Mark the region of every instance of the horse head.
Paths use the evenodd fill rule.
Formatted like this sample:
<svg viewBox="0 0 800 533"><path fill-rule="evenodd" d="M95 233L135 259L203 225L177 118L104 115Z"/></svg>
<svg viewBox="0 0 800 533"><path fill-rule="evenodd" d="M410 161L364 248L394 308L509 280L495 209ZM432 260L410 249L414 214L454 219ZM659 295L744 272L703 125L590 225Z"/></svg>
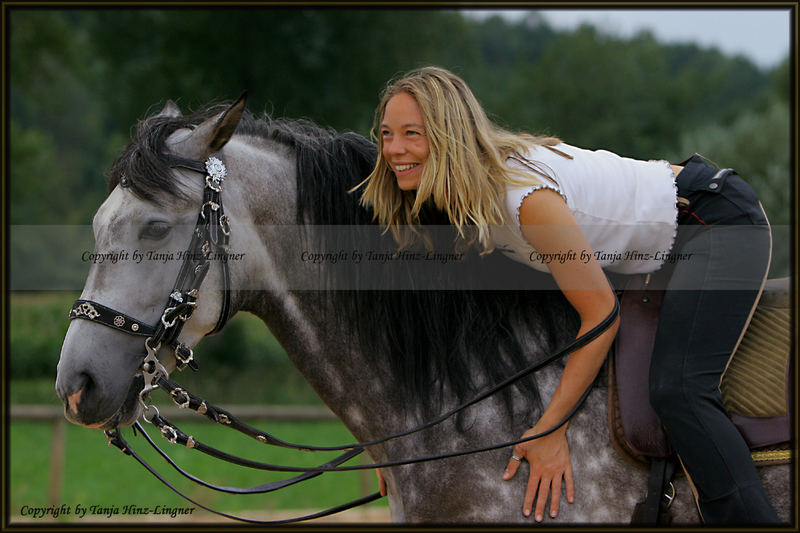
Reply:
<svg viewBox="0 0 800 533"><path fill-rule="evenodd" d="M79 301L69 316L88 320L72 320L64 341L57 369L56 389L70 421L89 427L106 429L133 423L142 411L139 396L144 384L142 366L146 353L144 334L158 327L162 319L177 320L165 314L165 306L185 298L174 285L185 266L182 261L195 231L199 209L210 215L217 208L203 204L206 185L195 162L203 162L213 154L221 154L241 119L245 103L244 94L238 101L195 126L182 116L177 106L169 101L160 113L146 120L139 131L148 130L147 139L141 136L128 146L111 171L108 196L95 215L93 222L95 247L87 279ZM223 269L209 262L205 279L192 295L192 318L182 325L179 342L187 351L219 324L224 301ZM165 343L153 352L167 372L178 364L174 351ZM223 223L235 224L235 214L229 213ZM102 324L97 321L103 313L111 314ZM153 149L153 139L161 144Z"/></svg>

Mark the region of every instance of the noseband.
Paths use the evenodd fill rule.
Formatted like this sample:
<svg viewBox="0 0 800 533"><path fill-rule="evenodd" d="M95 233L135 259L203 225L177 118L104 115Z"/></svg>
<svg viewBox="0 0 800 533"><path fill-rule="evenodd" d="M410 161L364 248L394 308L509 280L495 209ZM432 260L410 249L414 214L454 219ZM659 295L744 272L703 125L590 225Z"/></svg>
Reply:
<svg viewBox="0 0 800 533"><path fill-rule="evenodd" d="M504 448L543 437L566 424L591 392L591 383L572 410L556 425L544 432L521 439L465 450L367 465L339 466L364 451L367 447L410 435L432 427L591 342L612 325L618 316L619 306L616 299L614 309L602 322L544 360L525 368L468 401L419 426L372 441L329 447L292 444L245 424L232 414L193 395L168 378L168 372L155 356L162 343L172 347L180 370L187 366L197 371L192 350L178 340L183 325L191 316L197 306L200 287L210 267L210 258L221 258L223 285L223 304L215 327L207 336L222 330L231 313L231 291L229 266L225 259L230 233L229 222L222 209L221 188L227 172L224 164L214 156L204 162L171 156L170 167L187 169L206 175L203 201L189 248L158 324L153 326L91 300L78 299L69 313L69 319L85 319L130 334L144 337L145 354L140 368L145 384L139 395L145 421L159 428L163 437L173 444L179 444L228 462L260 470L300 473L294 477L249 488L220 487L206 482L184 471L153 442L137 421L134 426L165 460L182 475L199 484L217 491L238 494L257 494L271 492L327 472L361 470L412 464L466 455ZM161 388L179 407L192 409L213 421L241 432L265 444L307 451L345 451L345 453L318 467L291 467L258 462L231 455L204 444L184 433L160 414L156 407L147 403L151 391ZM381 495L377 493L307 516L275 521L258 521L230 515L210 508L190 498L171 484L130 448L118 428L105 432L110 443L136 460L170 489L197 506L220 516L254 524L283 524L326 516L378 499Z"/></svg>

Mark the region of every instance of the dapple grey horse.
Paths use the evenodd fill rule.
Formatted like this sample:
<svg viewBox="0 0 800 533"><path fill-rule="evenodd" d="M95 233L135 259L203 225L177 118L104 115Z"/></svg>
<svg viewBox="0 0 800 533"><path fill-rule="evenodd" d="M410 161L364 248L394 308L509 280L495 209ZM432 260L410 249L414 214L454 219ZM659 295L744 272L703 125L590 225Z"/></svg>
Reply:
<svg viewBox="0 0 800 533"><path fill-rule="evenodd" d="M337 270L352 271L356 252L328 245L314 229L371 225L372 219L351 189L366 177L375 161L375 146L354 133L338 134L304 121L282 121L250 116L241 101L186 117L170 101L161 113L140 123L137 136L111 170L108 196L94 217L95 253L137 251L140 259L92 264L81 296L156 325L180 265L175 251L187 248L202 199L202 175L169 165L169 156L201 161L214 154L228 167L222 197L230 225L231 310L251 312L264 321L309 383L360 442L410 428L497 382L574 338L578 326L573 312L556 291L499 291L415 290L416 284L404 285L400 257L360 250L401 270L386 287L352 288L319 289L320 277L336 280ZM521 513L528 465L510 482L501 479L511 448L460 457L384 469L392 521L416 523L535 524ZM70 324L60 357L56 387L70 421L92 428L108 429L132 424L140 415L142 339L82 319ZM576 523L629 524L634 505L646 494L647 474L623 461L609 442L606 386L603 373L567 430L576 489L574 504L562 503L557 519L545 518L545 525ZM530 427L557 385L564 363L552 365L427 431L371 447L368 452L376 463L428 455L514 440ZM216 324L222 303L222 270L215 262L199 292L197 309L184 326L180 341L194 347ZM790 520L790 469L786 465L761 468L762 481L783 519ZM677 496L669 510L674 523L699 523L689 483L682 477L676 481ZM157 354L168 371L175 369L175 356L164 347Z"/></svg>

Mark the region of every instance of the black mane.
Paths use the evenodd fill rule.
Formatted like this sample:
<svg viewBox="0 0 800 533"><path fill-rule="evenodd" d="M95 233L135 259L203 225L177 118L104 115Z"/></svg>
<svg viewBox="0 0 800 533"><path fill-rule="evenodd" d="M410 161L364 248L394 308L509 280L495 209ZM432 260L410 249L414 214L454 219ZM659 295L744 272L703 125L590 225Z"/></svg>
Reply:
<svg viewBox="0 0 800 533"><path fill-rule="evenodd" d="M500 291L468 290L447 283L462 283L444 278L441 290L347 290L321 291L320 298L335 298L343 326L350 328L364 352L389 359L393 380L406 390L409 404L421 403L429 415L439 413L446 389L463 401L475 394L479 386L498 382L557 348L565 332L574 333L577 329L576 316L558 291L504 290ZM362 226L374 224L372 213L359 204L359 193L348 193L372 171L377 155L375 144L352 132L338 133L304 120L276 120L266 116L258 119L246 112L235 133L273 140L291 148L296 155L298 195L297 224ZM175 130L197 124L225 108L216 106L185 117L152 117L140 123L136 136L114 165L109 176L109 192L125 177L127 184L138 197L155 202L166 196L179 194L171 178L165 142ZM475 252L467 254L464 268L501 276L511 272L532 276L538 275L531 269L507 259L498 252L482 258ZM517 333L527 329L541 343L536 346L523 346ZM531 380L521 380L517 385L535 401L540 400ZM440 213L431 212L423 220L441 221Z"/></svg>
<svg viewBox="0 0 800 533"><path fill-rule="evenodd" d="M543 276L497 252L485 258L472 249L455 275L441 277L441 290L359 290L325 291L325 295L336 299L336 308L346 311L340 315L342 326L354 330L364 352L389 359L393 379L404 387L410 404L422 404L427 415L440 413L446 388L462 401L474 396L480 383L497 383L558 348L564 342L563 333L577 331L576 315L559 291L488 290L464 290L465 276L482 275ZM298 221L318 226L337 225L374 225L373 213L359 205L359 192L347 193L366 178L374 166L377 154L375 146L362 137L352 133L337 134L307 122L280 124L281 136L297 153ZM421 214L421 219L436 224L448 224L443 214L432 210ZM518 385L536 402L540 399L532 380L521 380ZM525 329L542 344L524 347L517 332ZM437 246L459 247L455 239L439 239ZM419 275L412 262L399 276ZM387 234L383 248L397 249L394 241ZM349 249L337 242L331 249ZM485 380L477 380L477 374L485 375Z"/></svg>

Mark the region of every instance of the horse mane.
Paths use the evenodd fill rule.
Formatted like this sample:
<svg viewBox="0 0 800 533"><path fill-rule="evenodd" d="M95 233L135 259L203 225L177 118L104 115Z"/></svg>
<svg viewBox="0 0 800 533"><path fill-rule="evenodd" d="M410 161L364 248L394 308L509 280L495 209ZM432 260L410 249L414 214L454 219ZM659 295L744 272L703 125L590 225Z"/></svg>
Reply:
<svg viewBox="0 0 800 533"><path fill-rule="evenodd" d="M464 274L441 277L441 290L337 290L321 291L320 297L334 299L341 327L353 331L364 353L379 354L389 360L390 379L399 383L410 405L422 405L422 415L439 414L448 395L464 402L486 386L499 382L558 348L567 335L577 332L577 316L559 291L494 290L464 290ZM375 144L352 132L338 133L306 121L279 122L262 121L244 126L247 133L270 132L266 136L295 148L297 169L297 223L318 226L360 226L376 224L372 211L359 204L359 191L351 192L373 169L377 155ZM482 257L477 250L470 250L459 269L469 277L479 272L493 275L544 276L496 252ZM430 208L420 216L424 222L454 230L442 212ZM523 379L517 384L536 405L542 405L533 379ZM411 276L420 274L411 261L398 273L393 270L387 276ZM455 238L438 238L437 246L459 247ZM397 249L396 242L386 233L384 248ZM510 395L508 389L504 392L506 409L512 410ZM337 242L328 249L350 249L347 244ZM538 344L525 343L522 331L528 331L527 340L536 339ZM392 287L392 280L387 280L386 287Z"/></svg>
<svg viewBox="0 0 800 533"><path fill-rule="evenodd" d="M363 352L388 360L388 366L376 360L375 369L391 372L388 378L399 385L410 405L422 405L422 415L438 414L447 400L466 400L480 390L506 378L557 348L564 339L578 330L576 316L559 291L489 290L467 290L458 285L464 277L442 278L442 290L340 290L320 291L319 298L333 298L341 325L351 329ZM353 132L338 133L307 120L274 119L268 116L257 118L245 112L235 132L280 143L294 151L297 175L297 206L296 223L317 226L362 226L375 224L372 212L359 204L359 192L348 192L370 174L377 156L375 144ZM171 133L215 115L225 107L211 106L185 117L153 116L139 123L136 136L110 170L109 193L124 175L133 194L155 203L167 195L180 195L170 174L165 141ZM524 270L527 276L542 275L495 252L484 257L473 251L466 254L463 269L501 275ZM537 405L542 405L533 379L521 379L516 385ZM439 212L431 210L420 217L435 224L448 224ZM504 390L505 406L511 411L510 391Z"/></svg>

